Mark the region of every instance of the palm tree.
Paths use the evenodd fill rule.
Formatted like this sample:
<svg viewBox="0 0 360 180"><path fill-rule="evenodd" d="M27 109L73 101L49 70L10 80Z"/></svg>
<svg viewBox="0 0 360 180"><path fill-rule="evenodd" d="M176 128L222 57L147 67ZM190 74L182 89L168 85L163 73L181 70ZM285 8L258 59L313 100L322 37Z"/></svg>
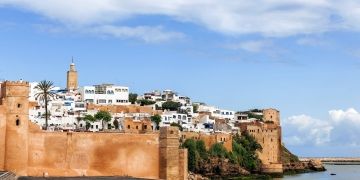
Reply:
<svg viewBox="0 0 360 180"><path fill-rule="evenodd" d="M39 91L39 92L35 94L35 97L40 100L45 102L45 130L47 130L48 126L48 115L49 117L48 110L48 101L53 98L54 98L55 94L55 93L51 91L53 87L53 82L44 80L40 82L39 83L36 87L35 85L35 89Z"/></svg>

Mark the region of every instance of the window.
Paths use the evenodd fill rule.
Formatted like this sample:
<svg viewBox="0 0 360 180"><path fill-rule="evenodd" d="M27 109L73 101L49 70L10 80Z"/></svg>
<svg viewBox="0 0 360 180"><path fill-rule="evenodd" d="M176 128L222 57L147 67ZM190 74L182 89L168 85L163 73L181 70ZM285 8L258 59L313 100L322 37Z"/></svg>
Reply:
<svg viewBox="0 0 360 180"><path fill-rule="evenodd" d="M98 129L98 125L96 125L96 129Z"/></svg>
<svg viewBox="0 0 360 180"><path fill-rule="evenodd" d="M129 128L127 129L130 129L130 125L126 126Z"/></svg>
<svg viewBox="0 0 360 180"><path fill-rule="evenodd" d="M136 129L138 129L138 126L136 126Z"/></svg>
<svg viewBox="0 0 360 180"><path fill-rule="evenodd" d="M147 125L144 125L144 129L147 129Z"/></svg>
<svg viewBox="0 0 360 180"><path fill-rule="evenodd" d="M94 125L91 125L92 130L94 127Z"/></svg>
<svg viewBox="0 0 360 180"><path fill-rule="evenodd" d="M112 100L108 100L108 103L112 103Z"/></svg>
<svg viewBox="0 0 360 180"><path fill-rule="evenodd" d="M106 103L106 99L100 99L99 98L98 103Z"/></svg>
<svg viewBox="0 0 360 180"><path fill-rule="evenodd" d="M17 107L20 108L21 108L21 104L18 104Z"/></svg>
<svg viewBox="0 0 360 180"><path fill-rule="evenodd" d="M20 120L18 118L16 121L16 126L19 126L20 124Z"/></svg>
<svg viewBox="0 0 360 180"><path fill-rule="evenodd" d="M80 128L81 127L84 125L80 124Z"/></svg>
<svg viewBox="0 0 360 180"><path fill-rule="evenodd" d="M87 99L84 101L91 103L95 102L94 101L94 99Z"/></svg>

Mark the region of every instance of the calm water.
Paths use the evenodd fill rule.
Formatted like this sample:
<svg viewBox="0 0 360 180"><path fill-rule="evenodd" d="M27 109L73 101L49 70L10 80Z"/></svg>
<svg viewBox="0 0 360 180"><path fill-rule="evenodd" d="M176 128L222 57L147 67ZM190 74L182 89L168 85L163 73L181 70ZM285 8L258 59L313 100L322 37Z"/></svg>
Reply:
<svg viewBox="0 0 360 180"><path fill-rule="evenodd" d="M316 180L321 179L326 180L324 179L337 180L360 180L360 165L325 165L327 171L323 172L308 173L295 175L287 176L283 178L277 180L310 180L314 179ZM336 174L335 176L329 175L332 173Z"/></svg>

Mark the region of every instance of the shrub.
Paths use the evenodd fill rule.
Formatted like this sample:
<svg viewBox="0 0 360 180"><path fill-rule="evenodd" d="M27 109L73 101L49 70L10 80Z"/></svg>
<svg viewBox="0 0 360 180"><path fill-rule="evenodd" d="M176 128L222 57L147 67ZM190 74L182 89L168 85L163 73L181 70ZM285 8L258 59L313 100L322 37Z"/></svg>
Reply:
<svg viewBox="0 0 360 180"><path fill-rule="evenodd" d="M162 109L166 110L165 109L172 111L177 111L181 105L179 102L167 101L168 102L164 102L162 105Z"/></svg>
<svg viewBox="0 0 360 180"><path fill-rule="evenodd" d="M197 163L196 152L197 154L196 146L196 142L192 139L188 139L183 143L183 147L188 149L188 167L189 171L195 172Z"/></svg>
<svg viewBox="0 0 360 180"><path fill-rule="evenodd" d="M156 103L157 102L149 100L143 99L141 100L137 100L137 103L141 105L140 106L152 105Z"/></svg>
<svg viewBox="0 0 360 180"><path fill-rule="evenodd" d="M222 157L222 158L227 156L227 151L223 145L222 143L216 143L212 145L209 151L211 156L213 156Z"/></svg>

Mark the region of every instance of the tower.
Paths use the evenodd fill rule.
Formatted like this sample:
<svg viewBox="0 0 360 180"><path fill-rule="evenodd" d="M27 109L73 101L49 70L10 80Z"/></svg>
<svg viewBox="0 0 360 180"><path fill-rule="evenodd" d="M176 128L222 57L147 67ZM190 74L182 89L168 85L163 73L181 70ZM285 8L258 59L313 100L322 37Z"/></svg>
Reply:
<svg viewBox="0 0 360 180"><path fill-rule="evenodd" d="M278 110L270 108L271 109L264 109L263 112L263 119L265 122L268 121L272 122L276 125L280 126L280 114Z"/></svg>
<svg viewBox="0 0 360 180"><path fill-rule="evenodd" d="M179 131L177 127L161 127L160 130L160 179L175 180L179 179L179 144L180 146L179 139Z"/></svg>
<svg viewBox="0 0 360 180"><path fill-rule="evenodd" d="M70 63L70 68L68 72L67 70L67 90L69 91L76 90L78 87L78 76L75 66L75 62L74 64L73 59L71 65Z"/></svg>
<svg viewBox="0 0 360 180"><path fill-rule="evenodd" d="M21 81L14 82L10 81L6 81L1 84L0 104L0 110L1 108L0 115L1 119L0 120L3 127L2 130L5 130L5 138L4 151L4 169L15 173L18 175L27 175L28 157L28 133L29 103L28 99L29 93L29 83ZM0 154L1 156L1 149Z"/></svg>

